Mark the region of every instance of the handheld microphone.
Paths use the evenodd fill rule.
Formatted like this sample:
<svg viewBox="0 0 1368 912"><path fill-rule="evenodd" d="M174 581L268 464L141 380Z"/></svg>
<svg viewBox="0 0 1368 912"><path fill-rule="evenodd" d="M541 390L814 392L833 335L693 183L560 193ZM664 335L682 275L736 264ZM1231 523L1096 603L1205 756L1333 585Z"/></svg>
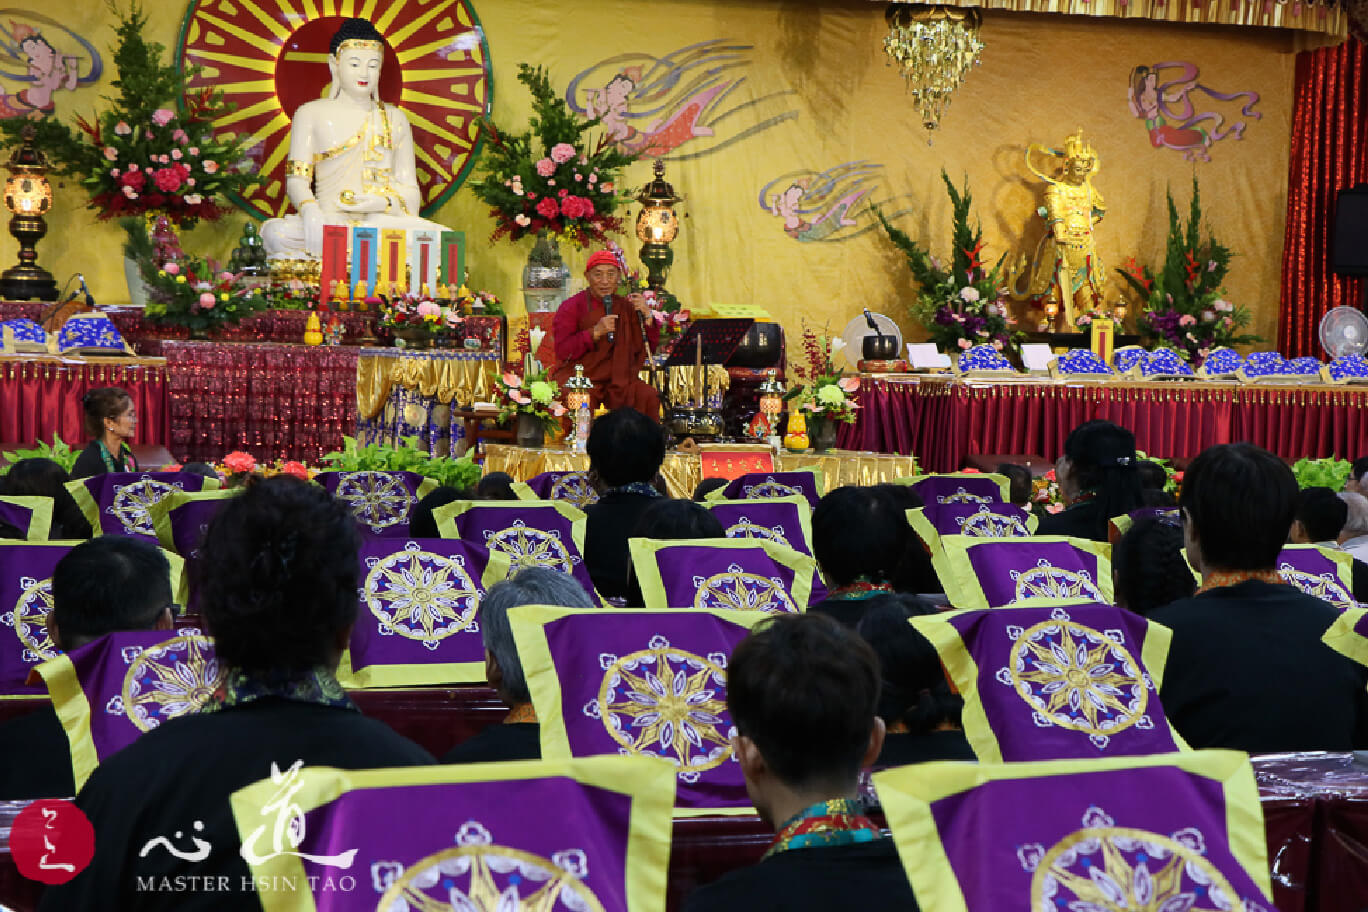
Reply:
<svg viewBox="0 0 1368 912"><path fill-rule="evenodd" d="M612 294L604 295L603 302L606 315L612 316ZM610 331L606 333L606 337L610 345L614 344L615 340L615 331Z"/></svg>
<svg viewBox="0 0 1368 912"><path fill-rule="evenodd" d="M95 300L87 285L83 274L77 272L77 278L79 282L79 287L84 296L85 304L88 308L95 309Z"/></svg>

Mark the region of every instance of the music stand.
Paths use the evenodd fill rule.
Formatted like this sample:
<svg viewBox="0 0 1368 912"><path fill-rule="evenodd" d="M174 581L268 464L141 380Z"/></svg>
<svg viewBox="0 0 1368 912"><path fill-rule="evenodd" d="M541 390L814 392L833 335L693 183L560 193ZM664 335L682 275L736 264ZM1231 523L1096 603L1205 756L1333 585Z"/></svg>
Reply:
<svg viewBox="0 0 1368 912"><path fill-rule="evenodd" d="M755 321L751 318L723 318L698 320L691 323L687 329L675 342L664 366L687 366L693 364L696 358L699 338L703 339L702 364L724 364L730 359L743 338Z"/></svg>

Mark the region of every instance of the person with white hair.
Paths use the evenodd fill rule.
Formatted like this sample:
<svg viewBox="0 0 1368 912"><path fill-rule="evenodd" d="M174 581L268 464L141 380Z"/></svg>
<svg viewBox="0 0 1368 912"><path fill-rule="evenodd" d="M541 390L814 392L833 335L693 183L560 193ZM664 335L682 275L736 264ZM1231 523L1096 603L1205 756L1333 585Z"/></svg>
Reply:
<svg viewBox="0 0 1368 912"><path fill-rule="evenodd" d="M1344 491L1338 493L1338 497L1345 502L1348 508L1347 518L1338 538L1340 546L1360 561L1368 561L1368 498L1361 494Z"/></svg>

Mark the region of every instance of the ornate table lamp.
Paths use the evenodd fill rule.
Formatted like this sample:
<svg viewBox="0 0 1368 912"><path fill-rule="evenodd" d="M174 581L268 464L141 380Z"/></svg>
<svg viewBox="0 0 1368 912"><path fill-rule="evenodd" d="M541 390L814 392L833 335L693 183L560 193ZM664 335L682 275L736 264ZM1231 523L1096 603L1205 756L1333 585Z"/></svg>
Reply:
<svg viewBox="0 0 1368 912"><path fill-rule="evenodd" d="M775 370L771 369L758 387L760 413L764 416L768 429L767 437L776 435L779 427L779 417L783 410L783 397L785 390L783 384L777 380Z"/></svg>
<svg viewBox="0 0 1368 912"><path fill-rule="evenodd" d="M565 404L572 417L576 416L581 405L589 406L591 402L591 393L593 389L593 382L583 374L583 366L576 364L575 375L565 380Z"/></svg>
<svg viewBox="0 0 1368 912"><path fill-rule="evenodd" d="M664 178L664 162L658 159L654 164L654 179L644 187L636 198L643 207L637 218L636 233L643 246L640 253L641 261L648 269L648 286L657 293L663 291L668 271L673 262L673 254L670 245L678 234L678 218L672 207L684 199L677 196L673 187Z"/></svg>
<svg viewBox="0 0 1368 912"><path fill-rule="evenodd" d="M52 188L45 176L47 162L34 143L36 131L32 124L26 124L21 131L21 143L13 152L6 166L11 173L4 187L4 204L13 214L9 227L10 233L19 243L18 263L0 274L0 296L12 300L26 299L55 300L58 296L57 285L51 274L36 264L37 257L35 245L47 232L44 215L51 207L53 197Z"/></svg>

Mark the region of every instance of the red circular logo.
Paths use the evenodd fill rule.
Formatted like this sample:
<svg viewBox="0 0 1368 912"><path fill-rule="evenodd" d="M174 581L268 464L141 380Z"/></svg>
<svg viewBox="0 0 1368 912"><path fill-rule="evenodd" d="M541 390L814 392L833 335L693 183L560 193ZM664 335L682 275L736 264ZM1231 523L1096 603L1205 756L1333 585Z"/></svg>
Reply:
<svg viewBox="0 0 1368 912"><path fill-rule="evenodd" d="M94 854L94 829L86 815L71 802L58 799L40 799L32 803L15 818L11 827L9 848L21 876L50 885L66 883L87 867Z"/></svg>

